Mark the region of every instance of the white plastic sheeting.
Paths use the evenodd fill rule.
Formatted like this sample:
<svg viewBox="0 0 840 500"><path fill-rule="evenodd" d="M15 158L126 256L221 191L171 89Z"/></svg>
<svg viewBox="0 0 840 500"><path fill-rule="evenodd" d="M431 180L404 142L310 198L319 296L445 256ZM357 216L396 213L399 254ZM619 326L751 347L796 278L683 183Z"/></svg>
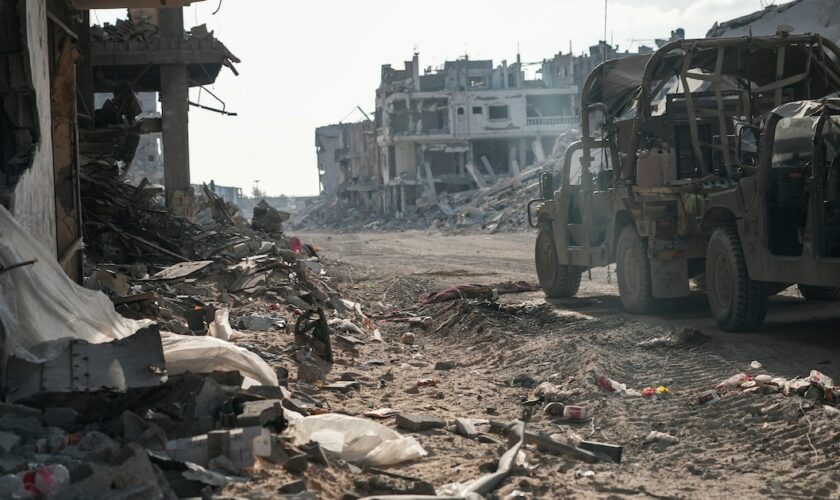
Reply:
<svg viewBox="0 0 840 500"><path fill-rule="evenodd" d="M49 350L33 349L41 343L67 338L83 339L92 343L102 343L129 336L139 329L149 325L151 321L137 321L124 318L116 313L110 300L101 292L89 290L79 286L68 277L59 265L55 256L21 227L9 212L0 205L0 265L4 268L27 261L36 260L35 264L16 268L0 273L0 320L5 331L3 351L8 356L13 355L31 362L39 363L53 359L61 353L63 346L59 343Z"/></svg>
<svg viewBox="0 0 840 500"><path fill-rule="evenodd" d="M288 410L285 415L290 422L285 434L297 444L304 444L310 441L317 441L323 449L343 460L367 466L388 466L423 457L428 453L413 437L402 435L391 429L371 420L339 414L328 414L304 417Z"/></svg>
<svg viewBox="0 0 840 500"><path fill-rule="evenodd" d="M249 387L255 385L268 385L275 386L279 385L276 373L264 360L254 353L227 341L209 336L185 336L167 332L162 332L161 337L168 375L174 375L186 372L199 373L208 373L214 371L238 371L245 379L242 387Z"/></svg>
<svg viewBox="0 0 840 500"><path fill-rule="evenodd" d="M54 359L64 350L65 342L51 343L49 350L43 347L44 342L66 339L82 339L92 343L103 343L131 336L138 330L151 324L149 320L137 321L124 318L116 312L112 303L103 293L82 288L68 278L57 262L55 256L23 229L8 211L0 205L0 267L5 268L36 259L34 264L16 268L0 273L0 321L5 332L3 351L8 356L12 355L34 363L42 363ZM244 385L278 385L277 376L270 366L256 354L219 338L184 336L163 332L161 338L168 373L173 375L186 372L203 373L214 371L239 371L245 378Z"/></svg>

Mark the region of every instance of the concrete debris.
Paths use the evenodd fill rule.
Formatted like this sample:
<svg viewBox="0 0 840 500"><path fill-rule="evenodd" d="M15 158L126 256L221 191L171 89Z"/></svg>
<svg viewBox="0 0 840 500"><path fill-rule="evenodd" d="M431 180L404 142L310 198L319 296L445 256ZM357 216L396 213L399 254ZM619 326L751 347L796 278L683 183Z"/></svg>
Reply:
<svg viewBox="0 0 840 500"><path fill-rule="evenodd" d="M398 428L413 432L419 432L446 427L447 424L445 420L435 416L430 415L406 413L401 413L397 415L395 422Z"/></svg>
<svg viewBox="0 0 840 500"><path fill-rule="evenodd" d="M492 182L488 183L483 176L479 177L478 189L435 193L434 197L429 193L418 199L413 211L401 211L382 213L364 208L348 207L340 202L340 198L329 198L313 205L309 209L294 216L290 221L293 228L327 228L341 232L354 231L381 231L411 229L423 229L450 233L481 232L494 233L526 230L528 226L527 215L523 209L531 199L539 197L538 178L542 172L556 172L560 169L566 147L579 136L579 132L573 129L560 134L551 148L551 154L541 160L534 158L533 163L522 169L509 172L506 176L491 177ZM471 163L466 168L476 169Z"/></svg>

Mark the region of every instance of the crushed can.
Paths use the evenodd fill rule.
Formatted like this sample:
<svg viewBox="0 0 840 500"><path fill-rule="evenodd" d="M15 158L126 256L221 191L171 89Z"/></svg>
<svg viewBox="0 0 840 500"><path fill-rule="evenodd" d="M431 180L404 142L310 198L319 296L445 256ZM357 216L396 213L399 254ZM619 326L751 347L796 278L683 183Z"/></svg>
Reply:
<svg viewBox="0 0 840 500"><path fill-rule="evenodd" d="M716 390L707 390L702 393L698 396L697 400L700 405L718 401L721 399Z"/></svg>
<svg viewBox="0 0 840 500"><path fill-rule="evenodd" d="M544 409L544 413L549 415L562 416L565 410L565 405L562 403L556 402L552 402L547 404Z"/></svg>
<svg viewBox="0 0 840 500"><path fill-rule="evenodd" d="M567 420L577 421L581 421L586 420L590 417L589 412L585 407L567 405L564 407L563 414L563 418Z"/></svg>

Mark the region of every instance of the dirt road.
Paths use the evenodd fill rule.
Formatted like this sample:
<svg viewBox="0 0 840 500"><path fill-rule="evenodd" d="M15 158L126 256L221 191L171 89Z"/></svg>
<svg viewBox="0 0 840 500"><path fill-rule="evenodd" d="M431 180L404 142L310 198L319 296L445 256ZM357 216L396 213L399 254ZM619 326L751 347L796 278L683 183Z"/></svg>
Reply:
<svg viewBox="0 0 840 500"><path fill-rule="evenodd" d="M467 271L438 281L442 284L467 283L490 283L508 280L536 281L533 257L535 233L514 233L447 236L419 231L396 233L348 234L332 235L312 233L305 236L325 250L327 257L346 262L361 272L384 279L427 275L442 271ZM651 325L696 328L715 339L723 349L742 359L758 359L781 375L796 376L807 372L826 359L835 360L840 365L840 304L804 303L794 288L771 298L771 306L765 326L759 333L736 334L720 331L709 314L704 294L698 293L689 298L668 303L654 316L630 316L635 320ZM574 310L599 317L622 316L613 266L610 274L605 268L593 270L591 281L584 275L578 299L553 302L557 307ZM544 300L541 292L516 296L514 300Z"/></svg>
<svg viewBox="0 0 840 500"><path fill-rule="evenodd" d="M734 374L806 377L813 368L840 379L840 307L836 304L805 304L793 291L773 298L766 328L755 334L728 334L717 329L707 313L704 296L699 292L687 299L663 304L661 316L626 316L619 306L614 274L600 268L584 283L578 298L547 304L540 292L503 295L497 303L461 300L420 306L421 295L453 284L535 279L532 257L533 233L450 236L408 232L388 234L305 234L326 255L329 274L345 294L368 305L367 312L382 330L383 343L370 341L356 351L341 354L329 377L335 379L347 372L362 382L361 391L328 397L331 410L360 415L378 407L434 415L452 422L456 417L507 422L526 418L528 430L543 432L572 443L587 440L623 445L622 464L589 464L527 447L516 469L494 493L498 498L627 497L835 497L840 494L840 421L828 402L809 391L807 397L780 394L770 385L725 393L719 402L699 405L696 397ZM451 491L446 485L466 482L494 469L507 444L486 425L479 425L480 438L466 438L442 428L414 434L430 454L418 461L395 467L391 472L431 483L439 494ZM318 484L327 497L351 490L361 495L411 492L379 477L335 473ZM543 413L543 403L531 405L541 394L540 386L554 391L543 397L586 408L593 417L577 424ZM641 398L635 391L666 386L671 396ZM644 442L652 430L675 436L677 443ZM627 387L627 391L608 392L608 378Z"/></svg>

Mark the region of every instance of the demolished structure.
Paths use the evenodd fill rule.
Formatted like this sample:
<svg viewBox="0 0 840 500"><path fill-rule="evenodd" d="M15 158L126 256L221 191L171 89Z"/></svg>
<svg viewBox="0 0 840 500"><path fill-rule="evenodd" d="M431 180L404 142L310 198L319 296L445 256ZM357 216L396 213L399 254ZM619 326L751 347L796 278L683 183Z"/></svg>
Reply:
<svg viewBox="0 0 840 500"><path fill-rule="evenodd" d="M558 68L551 62L543 62L543 72L552 77L541 80L526 80L521 60L509 66L506 61L494 68L492 60L465 60L447 61L441 71L421 73L419 55L415 54L402 71L388 65L383 66L376 106L377 138L382 160L383 204L386 211L407 213L413 210L425 190L433 198L437 193L465 191L475 186L484 187L497 178L514 175L535 159L545 159L545 149L550 149L557 135L576 126L577 89L574 85L571 67Z"/></svg>
<svg viewBox="0 0 840 500"><path fill-rule="evenodd" d="M418 53L400 71L387 64L382 66L373 122L365 113L365 121L319 127L315 133L321 199L297 220L308 225L354 226L396 219L396 226L428 227L432 220L452 219L442 225L468 220L469 224L483 221L474 211L464 219L457 209L497 182L504 184L492 192L508 191L520 182L534 177L531 166L554 164L570 141L563 137L578 127L580 88L589 72L602 61L652 53L653 48L641 46L633 53L601 41L582 55L559 52L551 58L535 63L503 61L495 68L492 60L460 59L446 62L439 70L421 69ZM492 228L521 226L525 220L510 213L518 222L507 224L508 214L489 223ZM659 45L685 37L683 29L672 30L670 40L656 40ZM515 197L525 202L528 196L520 193ZM536 79L526 77L535 68Z"/></svg>
<svg viewBox="0 0 840 500"><path fill-rule="evenodd" d="M374 124L369 119L355 123L346 123L330 125L317 128L315 134L317 157L321 192L326 196L335 198L339 209L350 206L378 214L381 208L378 197L381 185L377 160L377 150Z"/></svg>

